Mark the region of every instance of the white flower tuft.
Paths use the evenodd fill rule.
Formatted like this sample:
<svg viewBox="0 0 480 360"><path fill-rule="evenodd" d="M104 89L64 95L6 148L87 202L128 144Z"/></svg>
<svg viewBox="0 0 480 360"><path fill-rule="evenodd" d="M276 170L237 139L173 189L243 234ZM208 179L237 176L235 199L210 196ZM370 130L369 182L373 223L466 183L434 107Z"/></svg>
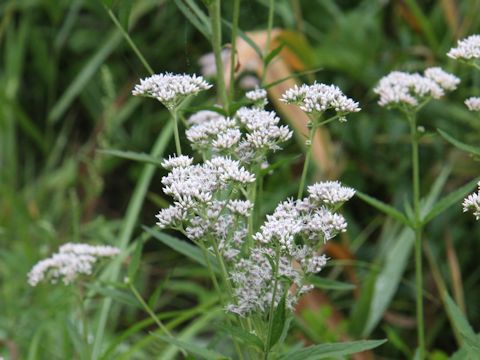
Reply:
<svg viewBox="0 0 480 360"><path fill-rule="evenodd" d="M308 192L312 201L316 203L322 203L332 205L340 204L348 200L354 196L355 190L351 188L342 186L339 181L327 181L308 186Z"/></svg>
<svg viewBox="0 0 480 360"><path fill-rule="evenodd" d="M441 87L445 90L451 91L455 90L460 82L459 78L451 74L446 72L439 67L433 67L425 70L424 73L425 77L434 81Z"/></svg>
<svg viewBox="0 0 480 360"><path fill-rule="evenodd" d="M285 103L298 105L300 109L307 113L318 112L324 112L330 109L335 110L341 117L343 121L344 119L343 115L350 113L357 112L361 110L357 102L352 99L347 97L337 86L315 83L312 85L308 85L304 84L299 87L296 85L285 92L280 100Z"/></svg>
<svg viewBox="0 0 480 360"><path fill-rule="evenodd" d="M250 214L250 212L253 207L253 203L252 203L248 200L232 200L228 202L227 207L231 212L239 215L242 216L248 217Z"/></svg>
<svg viewBox="0 0 480 360"><path fill-rule="evenodd" d="M480 59L480 35L472 35L464 39L458 41L457 46L451 49L447 54L447 56L453 59L467 60L476 59Z"/></svg>
<svg viewBox="0 0 480 360"><path fill-rule="evenodd" d="M170 170L174 168L182 167L183 168L191 165L193 161L193 158L184 155L181 155L177 156L169 156L169 158L163 160L162 165L165 169Z"/></svg>
<svg viewBox="0 0 480 360"><path fill-rule="evenodd" d="M245 94L246 98L252 101L256 107L264 108L263 107L268 104L267 97L267 91L264 89L260 88L256 88L253 90L249 91Z"/></svg>
<svg viewBox="0 0 480 360"><path fill-rule="evenodd" d="M433 80L416 73L412 74L398 71L394 71L381 79L378 85L374 88L374 92L380 96L379 105L384 106L405 105L410 107L414 107L418 106L420 101L430 97L436 99L441 98L444 94L444 89Z"/></svg>
<svg viewBox="0 0 480 360"><path fill-rule="evenodd" d="M68 243L60 247L59 252L54 254L50 257L39 262L32 268L28 275L28 282L31 286L35 286L48 277L52 283L56 283L61 278L66 285L75 281L81 275L91 275L92 273L94 264L101 258L113 257L120 253L119 248L108 246L94 246L86 244L80 244Z"/></svg>
<svg viewBox="0 0 480 360"><path fill-rule="evenodd" d="M471 210L473 210L473 215L475 216L476 220L480 220L480 181L477 185L478 189L477 193L470 194L470 195L465 198L462 204L463 206L463 212L467 212Z"/></svg>
<svg viewBox="0 0 480 360"><path fill-rule="evenodd" d="M471 97L465 100L465 104L470 111L480 111L480 97Z"/></svg>
<svg viewBox="0 0 480 360"><path fill-rule="evenodd" d="M132 94L135 96L143 96L155 98L164 104L169 109L173 109L179 105L182 100L191 95L195 95L201 91L211 88L213 86L208 83L200 76L193 75L165 73L166 74L155 74L149 77L140 80L140 84L135 85Z"/></svg>

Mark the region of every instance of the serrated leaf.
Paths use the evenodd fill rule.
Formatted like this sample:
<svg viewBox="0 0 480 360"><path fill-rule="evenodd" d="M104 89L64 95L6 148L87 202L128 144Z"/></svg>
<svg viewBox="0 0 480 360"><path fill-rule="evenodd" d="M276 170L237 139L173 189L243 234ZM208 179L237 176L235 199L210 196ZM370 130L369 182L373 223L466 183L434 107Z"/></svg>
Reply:
<svg viewBox="0 0 480 360"><path fill-rule="evenodd" d="M281 357L280 360L316 360L349 355L375 348L385 343L388 340L384 339L385 340L366 340L338 343L329 343L311 346L301 350L297 350L292 353L288 353Z"/></svg>
<svg viewBox="0 0 480 360"><path fill-rule="evenodd" d="M130 151L124 151L112 149L102 149L100 150L96 150L100 153L104 154L118 157L130 160L138 161L140 162L153 164L161 167L161 160L148 154Z"/></svg>
<svg viewBox="0 0 480 360"><path fill-rule="evenodd" d="M209 360L214 360L229 359L228 357L216 351L210 349L204 348L198 345L184 341L171 337L164 336L158 335L154 333L150 333L155 337L165 342L175 345L189 353L193 355L199 356L204 359Z"/></svg>
<svg viewBox="0 0 480 360"><path fill-rule="evenodd" d="M356 286L352 284L338 281L330 279L318 277L319 276L312 276L308 278L308 282L313 285L317 288L322 289L332 290L345 291L352 290L356 288Z"/></svg>
<svg viewBox="0 0 480 360"><path fill-rule="evenodd" d="M263 351L264 345L261 339L257 336L241 328L228 325L222 324L218 326L220 330L237 339L247 345L253 346L258 348Z"/></svg>
<svg viewBox="0 0 480 360"><path fill-rule="evenodd" d="M475 155L480 156L480 147L476 147L471 145L466 144L456 139L444 131L440 129L436 129L442 137L449 142L459 149L470 153Z"/></svg>
<svg viewBox="0 0 480 360"><path fill-rule="evenodd" d="M285 292L280 300L274 313L271 334L270 341L267 347L270 349L277 343L281 336L284 328L286 324L286 298L287 292Z"/></svg>
<svg viewBox="0 0 480 360"><path fill-rule="evenodd" d="M411 222L407 219L405 215L393 207L383 202L368 195L357 190L355 195L357 196L368 204L389 216L399 221L405 225L411 226Z"/></svg>
<svg viewBox="0 0 480 360"><path fill-rule="evenodd" d="M143 229L153 237L179 253L206 267L207 264L202 252L199 248L184 241L162 232L143 226ZM211 265L214 272L219 272L218 264L216 260L213 256L209 255L209 260Z"/></svg>
<svg viewBox="0 0 480 360"><path fill-rule="evenodd" d="M480 177L476 178L465 185L446 196L436 203L430 211L422 220L423 224L426 224L434 218L453 205L457 203L460 209L460 201L470 192L475 188L475 186L480 179Z"/></svg>

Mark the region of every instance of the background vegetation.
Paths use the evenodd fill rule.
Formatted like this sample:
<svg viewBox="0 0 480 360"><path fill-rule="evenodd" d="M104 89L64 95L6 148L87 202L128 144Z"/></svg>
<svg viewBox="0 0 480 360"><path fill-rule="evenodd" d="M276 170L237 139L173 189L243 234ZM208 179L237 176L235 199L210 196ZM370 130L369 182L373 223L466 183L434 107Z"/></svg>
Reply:
<svg viewBox="0 0 480 360"><path fill-rule="evenodd" d="M77 297L64 286L42 286L32 289L26 284L26 275L34 263L55 251L61 243L78 241L116 245L133 250L138 242L144 244L142 262L134 283L150 305L182 339L194 338L204 346L221 340L211 332L221 313L203 267L161 243L141 227L154 227L154 214L169 201L159 190L163 169L103 152L106 148L149 153L157 138L159 158L173 152L167 111L156 102L131 97L132 84L149 73L106 11L110 7L154 71L200 73L198 59L212 48L181 10L189 1L148 0L103 2L90 0L5 0L0 3L0 221L0 356L13 359L68 359L77 357L80 341L75 330ZM359 101L363 111L350 117L348 124L332 124L325 145L331 161L337 165L334 172L344 183L402 209L410 196L408 126L399 114L378 107L372 89L380 78L392 70L420 71L428 66L439 65L463 79L460 88L442 101L433 102L420 113L420 124L426 129L421 141L422 193L434 198L446 195L479 175L480 165L475 159L451 146L435 130L440 128L469 144L480 143L480 120L462 104L466 97L480 95L480 73L447 59L446 53L460 37L480 32L480 4L478 0L407 1L318 1L277 0L275 7L274 27L292 31L295 40L285 45L300 61L295 71L320 70L298 78L306 82L316 81L338 84L346 94ZM325 248L332 260L320 277L341 281L314 293L300 303L291 341L316 343L364 338L389 338L389 342L374 351L378 359L411 358L416 343L412 252L413 240L409 232L356 197L344 209L350 224L348 234ZM444 285L476 330L480 322L480 269L478 265L480 227L471 214L462 216L460 202L427 226L425 238L425 290L427 341L431 359L443 359L457 350L460 340L451 325L439 291ZM106 286L89 288L89 311L95 325L101 323L109 300L111 305L103 339L97 350L105 358L125 359L176 358L178 350L154 338L155 327L131 293L117 284L135 263L135 254L106 269L100 276ZM278 201L294 193L303 161L294 140L278 157L288 159L280 170L282 176L266 182L263 212L271 211ZM263 30L267 27L268 1L243 0L240 13L240 28L244 31ZM232 5L225 0L222 11L225 20L231 20ZM224 42L230 41L227 25Z"/></svg>

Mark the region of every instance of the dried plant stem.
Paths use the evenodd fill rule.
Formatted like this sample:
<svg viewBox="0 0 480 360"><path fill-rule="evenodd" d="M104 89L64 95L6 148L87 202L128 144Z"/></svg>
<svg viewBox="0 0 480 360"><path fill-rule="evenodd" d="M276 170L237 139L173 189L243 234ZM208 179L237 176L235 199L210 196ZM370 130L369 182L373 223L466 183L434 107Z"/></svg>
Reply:
<svg viewBox="0 0 480 360"><path fill-rule="evenodd" d="M415 268L416 272L415 276L416 290L416 300L417 328L418 346L420 359L424 359L425 355L425 337L424 324L423 301L422 252L422 222L420 212L420 188L419 165L418 142L418 137L415 113L409 112L408 111L407 116L410 126L412 165L412 176L413 198L414 215L415 249Z"/></svg>

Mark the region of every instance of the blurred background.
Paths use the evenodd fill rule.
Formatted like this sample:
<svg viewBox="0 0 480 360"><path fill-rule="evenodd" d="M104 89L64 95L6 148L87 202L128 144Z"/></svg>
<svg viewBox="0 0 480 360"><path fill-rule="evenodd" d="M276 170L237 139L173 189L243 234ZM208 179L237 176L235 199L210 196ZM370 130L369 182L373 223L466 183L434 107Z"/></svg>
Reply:
<svg viewBox="0 0 480 360"><path fill-rule="evenodd" d="M146 0L4 0L0 2L0 196L0 355L10 359L75 359L75 296L65 285L28 287L25 276L33 265L66 242L86 242L94 244L146 241L136 285L155 311L168 314L177 332L215 342L210 321L203 313L213 305L209 281L203 268L145 234L141 226L154 227L156 212L170 201L161 191L162 168L156 169L150 182L145 176L145 163L109 153L105 149L148 153L170 118L167 111L156 101L131 97L132 85L149 73L111 18L113 14L155 72L201 73L200 58L212 50L209 43L191 21L190 0ZM410 196L408 125L398 113L378 107L372 89L381 77L393 70L421 71L430 66L441 66L463 80L458 90L422 109L418 121L425 131L421 141L422 194L440 198L480 175L480 162L446 142L437 132L437 127L468 144L480 144L480 117L463 106L464 98L480 95L480 72L448 59L445 54L460 38L480 32L480 0L390 1L276 0L275 7L276 42L286 44L278 58L286 64L287 73L271 74L272 80L297 73L297 82L320 82L337 84L347 95L360 102L363 111L349 117L348 123L331 123L320 143L331 167L316 177L338 178L346 184L402 209ZM415 323L412 248L413 241L406 230L357 198L343 208L350 225L347 234L325 248L332 261L320 276L356 286L318 290L299 304L292 339L316 343L362 338L387 338L391 341L375 351L381 359L411 358L415 342ZM462 214L460 202L433 221L426 229L425 262L427 341L435 359L444 359L459 347L438 293L439 284L445 285L477 331L480 324L480 266L480 226L471 214ZM177 355L149 335L152 326L129 292L114 288L108 291L97 289L88 307L93 319L104 297L115 299L106 335L107 345L114 346L105 358L150 359L160 354ZM285 150L274 156L284 163L265 184L263 213L271 212L278 202L295 193L303 162L301 142L292 140ZM239 25L244 32L266 31L268 11L268 0L242 0ZM223 43L230 43L231 1L223 1L222 15L226 20ZM212 91L195 99L191 107L216 104ZM272 106L286 123L296 124L285 109ZM239 101L245 91L238 80L234 95ZM170 140L163 153L174 153L174 143Z"/></svg>

